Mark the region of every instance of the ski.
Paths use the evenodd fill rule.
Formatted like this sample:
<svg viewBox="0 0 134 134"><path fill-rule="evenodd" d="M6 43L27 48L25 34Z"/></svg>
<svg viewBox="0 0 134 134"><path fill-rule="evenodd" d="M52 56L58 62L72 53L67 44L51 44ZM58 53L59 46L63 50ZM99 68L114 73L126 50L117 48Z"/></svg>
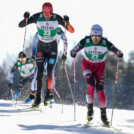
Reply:
<svg viewBox="0 0 134 134"><path fill-rule="evenodd" d="M119 129L111 125L107 125L109 126L103 124L99 122L96 122L103 127L111 128L112 129L117 132L120 131L122 130L120 129Z"/></svg>
<svg viewBox="0 0 134 134"><path fill-rule="evenodd" d="M97 124L101 125L101 127L103 127L110 128L116 132L120 132L122 130L120 129L119 129L111 125L108 126L103 124L99 122L97 122ZM89 121L81 126L85 127L83 128L95 127L99 127L95 125L94 127L94 123ZM95 124L96 124L96 123L95 123Z"/></svg>
<svg viewBox="0 0 134 134"><path fill-rule="evenodd" d="M93 122L89 121L82 126L86 128L92 126Z"/></svg>
<svg viewBox="0 0 134 134"><path fill-rule="evenodd" d="M31 110L32 111L33 110L43 112L41 108L35 107L30 107L26 108L21 108L23 109L19 108L18 110L20 111Z"/></svg>
<svg viewBox="0 0 134 134"><path fill-rule="evenodd" d="M119 129L111 125L110 126L111 128L116 131L121 131L121 129Z"/></svg>

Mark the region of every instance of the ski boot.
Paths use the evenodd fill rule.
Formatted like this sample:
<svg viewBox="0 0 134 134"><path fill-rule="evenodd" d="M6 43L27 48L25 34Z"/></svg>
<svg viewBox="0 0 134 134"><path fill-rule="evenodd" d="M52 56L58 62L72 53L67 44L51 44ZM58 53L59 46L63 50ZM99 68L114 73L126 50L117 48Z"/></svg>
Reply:
<svg viewBox="0 0 134 134"><path fill-rule="evenodd" d="M16 88L14 95L14 101L16 101L18 99L20 95L20 90L19 92Z"/></svg>
<svg viewBox="0 0 134 134"><path fill-rule="evenodd" d="M41 99L40 95L36 95L35 99L32 105L32 108L37 107L38 109L40 102L41 104Z"/></svg>
<svg viewBox="0 0 134 134"><path fill-rule="evenodd" d="M29 97L25 99L25 103L30 103L31 101L31 100L35 99L35 93L32 93L32 95L31 93Z"/></svg>
<svg viewBox="0 0 134 134"><path fill-rule="evenodd" d="M46 105L50 104L51 100L52 102L53 96L53 95L51 91L47 89L46 95L44 101L44 106L48 106Z"/></svg>
<svg viewBox="0 0 134 134"><path fill-rule="evenodd" d="M101 108L101 119L104 125L104 126L109 127L110 127L110 123L107 118L106 112L106 108Z"/></svg>
<svg viewBox="0 0 134 134"><path fill-rule="evenodd" d="M87 124L91 124L91 122L93 119L94 112L93 109L93 104L88 104L87 106L88 110L87 115L87 120L88 120Z"/></svg>

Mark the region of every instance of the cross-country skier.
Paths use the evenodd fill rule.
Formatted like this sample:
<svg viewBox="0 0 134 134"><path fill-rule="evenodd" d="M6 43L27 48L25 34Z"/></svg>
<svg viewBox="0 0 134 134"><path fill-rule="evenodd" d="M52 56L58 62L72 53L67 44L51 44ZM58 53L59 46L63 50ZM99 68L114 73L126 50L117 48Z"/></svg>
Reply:
<svg viewBox="0 0 134 134"><path fill-rule="evenodd" d="M62 48L64 48L61 60L62 60L63 63L65 63L67 58L67 56L68 42L66 36L62 29L59 27L57 31L57 43L59 44L61 38L63 41L64 47ZM32 47L32 57L35 59L37 47L38 41L39 41L38 32L36 32L36 33L33 40ZM46 58L46 61L44 63L44 71L46 76L47 74L47 69L46 71L47 66L47 62L48 62ZM53 81L52 91L54 94L55 88L55 77ZM54 73L56 71L58 63L58 59L56 62L56 64L54 69ZM51 101L48 101L48 105L50 102Z"/></svg>
<svg viewBox="0 0 134 134"><path fill-rule="evenodd" d="M123 53L115 47L112 43L107 40L107 38L102 37L103 35L103 30L101 26L97 24L96 24L91 27L91 31L90 36L87 36L80 41L70 52L71 56L74 57L75 57L80 50L84 48L84 58L82 62L82 66L83 74L87 84L87 91L86 95L88 112L87 113L87 119L89 124L91 122L93 118L93 114L94 92L95 88L97 91L98 99L101 112L101 119L104 124L108 126L110 122L108 121L106 113L106 99L104 91L104 86L106 77L105 70L105 65L106 55L108 50L112 51L117 57L121 58L123 57Z"/></svg>
<svg viewBox="0 0 134 134"><path fill-rule="evenodd" d="M46 95L44 99L44 105L46 106L48 101L52 99L53 97L52 91L51 93L54 77L53 78L54 72L54 67L56 63L57 57L57 51L58 53L57 44L57 32L58 26L59 24L66 28L70 33L72 33L74 32L74 28L70 25L68 16L64 16L64 19L60 16L57 14L53 13L53 9L52 4L47 2L48 3L44 3L42 7L42 12L37 13L33 15L29 18L30 15L29 12L25 12L24 14L24 18L26 18L19 23L19 27L25 27L26 25L26 21L28 18L28 25L32 23L36 23L38 32L39 40L37 47L36 62L38 70L37 75L37 88L36 97L34 102L32 105L32 107L38 107L41 102L41 95L42 79L44 67L44 63L47 57L48 62L47 69L47 77L48 75L47 82L47 90Z"/></svg>
<svg viewBox="0 0 134 134"><path fill-rule="evenodd" d="M19 60L17 60L17 61L13 67L10 74L10 79L8 87L11 88L12 88L14 76L14 73L18 68L20 76L18 89L16 91L15 89L14 100L18 99L16 98L19 97L20 93L22 89L25 85L26 83L30 82L31 84L30 91L31 91L30 95L25 101L26 103L29 102L35 98L36 84L36 73L37 69L35 69L35 62L31 59L33 58L27 58L25 53L24 52L20 52L18 58L19 56Z"/></svg>

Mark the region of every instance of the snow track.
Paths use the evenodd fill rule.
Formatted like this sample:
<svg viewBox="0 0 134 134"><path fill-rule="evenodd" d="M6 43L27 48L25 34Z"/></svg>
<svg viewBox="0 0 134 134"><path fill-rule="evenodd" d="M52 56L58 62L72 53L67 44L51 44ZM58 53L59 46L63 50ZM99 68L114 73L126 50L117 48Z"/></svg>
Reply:
<svg viewBox="0 0 134 134"><path fill-rule="evenodd" d="M20 102L17 103L21 103L16 107L14 106L11 101L0 100L0 133L3 134L90 134L115 134L113 133L120 134L133 134L134 132L134 116L133 111L123 110L114 110L113 126L123 130L120 132L115 132L111 129L102 127L97 124L95 124L95 126L87 128L82 127L81 124L84 124L86 121L86 116L87 110L86 106L78 106L77 104L76 111L76 121L74 121L74 114L73 116L74 111L72 110L74 110L72 105L64 105L64 111L65 112L61 113L61 104L54 104L52 108L47 107L47 108L43 106L43 104L42 103L40 107L42 108L43 112L37 111L32 111L28 110L24 111L19 111L18 108L25 108L31 106L31 104L23 104ZM101 122L100 119L100 112L99 108L94 108L94 122ZM107 109L108 113L109 120L110 120L111 114L111 109Z"/></svg>

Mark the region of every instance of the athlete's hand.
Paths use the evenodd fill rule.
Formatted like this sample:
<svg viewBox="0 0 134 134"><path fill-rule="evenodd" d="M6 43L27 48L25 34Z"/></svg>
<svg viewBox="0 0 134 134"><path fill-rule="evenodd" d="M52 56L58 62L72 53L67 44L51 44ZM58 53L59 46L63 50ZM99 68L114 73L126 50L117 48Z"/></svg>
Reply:
<svg viewBox="0 0 134 134"><path fill-rule="evenodd" d="M35 55L33 53L31 57L34 61L35 59Z"/></svg>
<svg viewBox="0 0 134 134"><path fill-rule="evenodd" d="M8 85L9 90L10 89L12 88L12 84L10 82Z"/></svg>
<svg viewBox="0 0 134 134"><path fill-rule="evenodd" d="M62 55L62 63L65 63L67 59L67 53L66 53Z"/></svg>
<svg viewBox="0 0 134 134"><path fill-rule="evenodd" d="M69 23L69 17L66 15L62 16L64 17L64 22Z"/></svg>
<svg viewBox="0 0 134 134"><path fill-rule="evenodd" d="M123 56L123 54L121 50L120 50L118 51L117 52L117 57L122 58Z"/></svg>
<svg viewBox="0 0 134 134"><path fill-rule="evenodd" d="M27 19L29 18L30 14L28 11L24 13L24 18Z"/></svg>
<svg viewBox="0 0 134 134"><path fill-rule="evenodd" d="M76 52L72 51L70 51L70 54L72 58L75 58L77 54Z"/></svg>

